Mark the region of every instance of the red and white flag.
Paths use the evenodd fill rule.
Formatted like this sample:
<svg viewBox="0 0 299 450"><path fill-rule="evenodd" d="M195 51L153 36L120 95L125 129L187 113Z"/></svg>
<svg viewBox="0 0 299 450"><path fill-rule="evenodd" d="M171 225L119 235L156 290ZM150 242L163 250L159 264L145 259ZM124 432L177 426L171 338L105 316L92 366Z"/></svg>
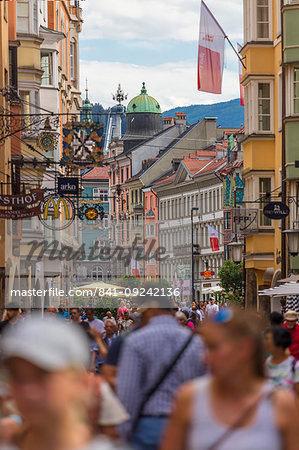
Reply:
<svg viewBox="0 0 299 450"><path fill-rule="evenodd" d="M218 94L221 94L222 90L222 80L224 61L225 33L211 12L202 0L201 6L200 29L199 40L198 63L198 90L200 91Z"/></svg>
<svg viewBox="0 0 299 450"><path fill-rule="evenodd" d="M132 258L131 261L131 269L132 275L137 276L135 277L141 278L140 275L140 267L138 261L137 261Z"/></svg>
<svg viewBox="0 0 299 450"><path fill-rule="evenodd" d="M239 58L239 71L240 89L240 105L243 106L245 105L244 94L244 87L242 84L243 72L241 60ZM243 57L240 55L240 51L242 47L238 42L238 51L241 59Z"/></svg>
<svg viewBox="0 0 299 450"><path fill-rule="evenodd" d="M212 251L218 251L220 250L219 245L219 235L218 231L209 225L207 225L208 229L209 237L211 245Z"/></svg>

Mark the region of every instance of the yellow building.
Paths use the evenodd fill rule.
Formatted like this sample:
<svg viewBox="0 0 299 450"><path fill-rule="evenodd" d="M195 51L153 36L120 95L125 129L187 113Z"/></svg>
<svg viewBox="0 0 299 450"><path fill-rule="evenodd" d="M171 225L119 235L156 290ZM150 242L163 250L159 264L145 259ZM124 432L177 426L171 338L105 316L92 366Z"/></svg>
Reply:
<svg viewBox="0 0 299 450"><path fill-rule="evenodd" d="M7 96L9 89L9 56L8 23L8 14L6 2L0 2L0 115L7 113L9 107L8 96ZM3 297L5 285L5 273L7 257L9 258L11 251L11 236L8 235L7 230L7 221L4 219L0 219L0 306L3 306ZM11 158L10 151L10 139L6 139L4 140L0 140L0 149L1 153L0 164L0 184L1 194L10 193L10 174L8 162ZM1 131L0 139L3 138L4 126Z"/></svg>
<svg viewBox="0 0 299 450"><path fill-rule="evenodd" d="M245 89L245 135L243 143L244 160L245 199L246 211L250 209L254 222L245 233L246 247L245 265L246 269L246 304L258 309L269 308L271 302L262 302L259 306L257 291L265 286L274 286L281 275L281 221L268 219L263 213L264 206L271 200L281 201L282 181L282 76L281 20L280 0L244 0L244 45L241 52L246 67L243 71L243 85Z"/></svg>

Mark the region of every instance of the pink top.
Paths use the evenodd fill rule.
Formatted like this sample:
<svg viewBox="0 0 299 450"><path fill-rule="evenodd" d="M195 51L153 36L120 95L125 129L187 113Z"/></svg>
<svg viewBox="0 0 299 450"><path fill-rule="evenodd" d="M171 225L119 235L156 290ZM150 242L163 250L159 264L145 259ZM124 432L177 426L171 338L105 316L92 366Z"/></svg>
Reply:
<svg viewBox="0 0 299 450"><path fill-rule="evenodd" d="M117 319L119 319L122 315L123 313L128 311L128 308L124 307L119 307L117 315Z"/></svg>
<svg viewBox="0 0 299 450"><path fill-rule="evenodd" d="M191 321L187 323L187 326L191 328L192 329L194 329L194 325Z"/></svg>

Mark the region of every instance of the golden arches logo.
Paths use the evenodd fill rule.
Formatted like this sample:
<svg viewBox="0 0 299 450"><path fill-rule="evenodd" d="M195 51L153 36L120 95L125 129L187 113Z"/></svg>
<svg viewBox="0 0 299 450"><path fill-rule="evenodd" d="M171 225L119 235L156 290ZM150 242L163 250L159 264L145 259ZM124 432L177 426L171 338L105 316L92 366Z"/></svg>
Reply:
<svg viewBox="0 0 299 450"><path fill-rule="evenodd" d="M47 200L44 211L44 220L47 220L49 207L51 203L53 204L54 212L54 217L55 219L59 218L59 207L62 202L65 212L65 216L68 221L70 218L70 213L66 200L63 198L59 198L56 202L52 197Z"/></svg>

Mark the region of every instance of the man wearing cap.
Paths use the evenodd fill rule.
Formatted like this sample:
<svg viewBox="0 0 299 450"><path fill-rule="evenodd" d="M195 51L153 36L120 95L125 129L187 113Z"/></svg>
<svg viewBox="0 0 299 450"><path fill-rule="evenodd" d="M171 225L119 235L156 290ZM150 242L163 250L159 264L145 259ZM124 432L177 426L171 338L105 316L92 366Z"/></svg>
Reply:
<svg viewBox="0 0 299 450"><path fill-rule="evenodd" d="M283 325L283 327L287 328L291 334L292 338L292 343L290 347L289 346L289 350L291 354L295 359L299 360L299 325L297 324L298 316L297 312L289 310L285 313L284 317L285 321Z"/></svg>
<svg viewBox="0 0 299 450"><path fill-rule="evenodd" d="M93 431L89 421L90 417L89 406L95 394L90 389L86 369L89 362L88 344L85 336L78 326L71 324L66 325L63 321L50 317L41 318L35 315L30 318L17 324L15 328L7 330L3 335L2 344L3 359L7 370L12 393L19 411L26 424L26 432L20 438L19 448L23 450L48 450L61 449L94 450L98 448L105 450L111 450L115 448L112 443L101 438L93 439Z"/></svg>
<svg viewBox="0 0 299 450"><path fill-rule="evenodd" d="M173 398L181 384L203 374L205 370L204 361L204 352L202 340L199 336L193 336L187 327L182 327L173 316L172 304L171 299L163 295L154 297L147 294L137 300L142 308L147 308L148 324L127 337L124 342L120 357L119 369L117 373L117 395L130 415L132 419L122 427L121 432L124 437L132 442L134 449L142 450L147 449L157 449L167 421L171 413ZM150 284L154 291L156 286ZM158 283L156 288L161 289Z"/></svg>
<svg viewBox="0 0 299 450"><path fill-rule="evenodd" d="M0 333L1 335L5 328L8 328L13 327L17 324L21 317L20 313L20 309L18 304L14 302L11 302L7 304L6 309L6 319L0 322Z"/></svg>
<svg viewBox="0 0 299 450"><path fill-rule="evenodd" d="M206 309L207 316L210 317L218 313L219 311L219 307L215 302L215 298L213 297L211 297L210 301L207 306Z"/></svg>

